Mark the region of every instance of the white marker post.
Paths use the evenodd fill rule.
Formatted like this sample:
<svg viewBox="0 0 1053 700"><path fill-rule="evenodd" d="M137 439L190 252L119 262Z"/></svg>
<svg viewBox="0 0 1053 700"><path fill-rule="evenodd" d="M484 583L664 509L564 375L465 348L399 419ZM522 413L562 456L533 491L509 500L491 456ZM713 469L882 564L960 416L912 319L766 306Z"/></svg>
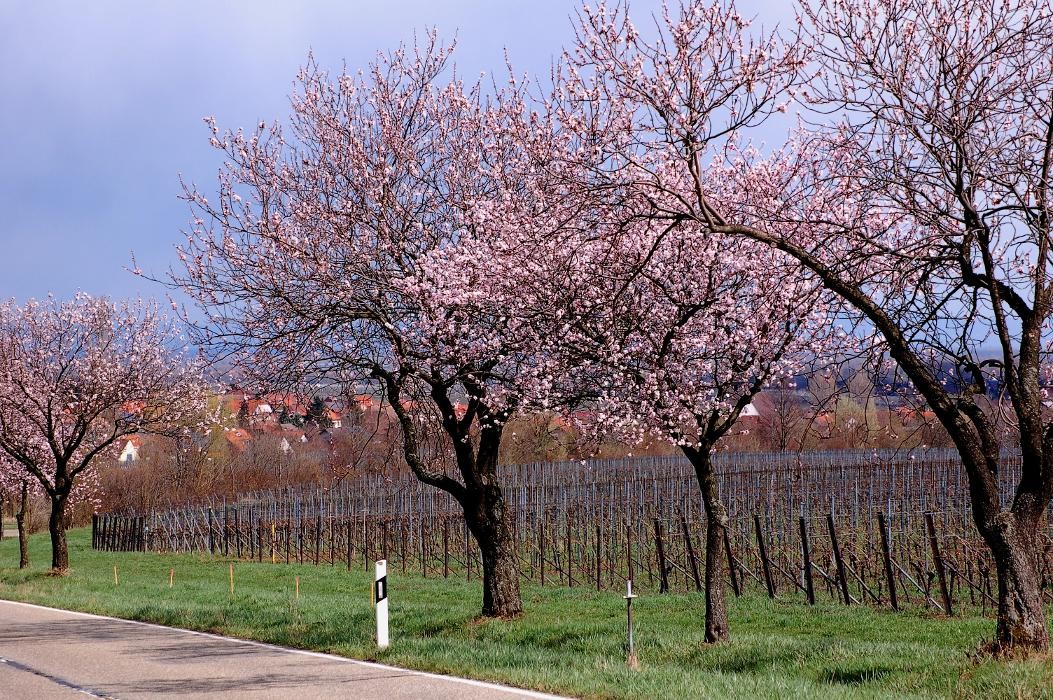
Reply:
<svg viewBox="0 0 1053 700"><path fill-rule="evenodd" d="M386 568L386 560L380 560L375 563L375 580L373 594L376 609L377 637L377 645L379 649L386 649L389 645L388 612Z"/></svg>
<svg viewBox="0 0 1053 700"><path fill-rule="evenodd" d="M635 652L634 643L632 607L633 600L637 597L632 591L632 579L627 579L627 592L624 598L627 602L627 664L630 668L635 669L639 668L639 663Z"/></svg>

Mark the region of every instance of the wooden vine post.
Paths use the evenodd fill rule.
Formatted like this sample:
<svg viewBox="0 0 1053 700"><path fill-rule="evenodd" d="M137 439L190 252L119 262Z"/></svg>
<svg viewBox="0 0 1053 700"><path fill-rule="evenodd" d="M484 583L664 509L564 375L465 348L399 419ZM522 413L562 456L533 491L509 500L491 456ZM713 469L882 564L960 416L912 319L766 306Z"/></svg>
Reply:
<svg viewBox="0 0 1053 700"><path fill-rule="evenodd" d="M771 568L760 518L759 514L755 514L754 519L756 534L764 578L765 583L769 597L773 599L776 597L776 591L771 572Z"/></svg>
<svg viewBox="0 0 1053 700"><path fill-rule="evenodd" d="M899 609L897 595L896 577L894 573L891 552L888 527L884 513L879 511L877 515L879 526L883 560L887 586L889 593L889 597L891 608L897 612Z"/></svg>
<svg viewBox="0 0 1053 700"><path fill-rule="evenodd" d="M942 598L945 612L948 616L953 615L951 596L947 581L944 564L941 555L936 534L933 518L931 513L925 513L925 519L929 540Z"/></svg>
<svg viewBox="0 0 1053 700"><path fill-rule="evenodd" d="M831 540L832 551L834 556L837 573L843 601L845 605L851 605L851 597L848 588L846 572L839 545L834 520L832 514L827 514L827 520L829 533Z"/></svg>
<svg viewBox="0 0 1053 700"><path fill-rule="evenodd" d="M700 593L703 589L699 568L686 519L681 516L681 523L685 546L685 550L687 554L696 591Z"/></svg>
<svg viewBox="0 0 1053 700"><path fill-rule="evenodd" d="M732 549L728 527L723 527L723 538L730 579L733 591L736 597L741 597L741 589L739 580L737 574L735 560Z"/></svg>
<svg viewBox="0 0 1053 700"><path fill-rule="evenodd" d="M800 534L803 558L803 566L807 600L809 605L815 605L815 599L813 577L807 522L806 518L802 515L799 520Z"/></svg>
<svg viewBox="0 0 1053 700"><path fill-rule="evenodd" d="M654 528L656 545L657 563L659 568L660 580L660 593L669 593L668 571L660 521L656 518L654 521Z"/></svg>

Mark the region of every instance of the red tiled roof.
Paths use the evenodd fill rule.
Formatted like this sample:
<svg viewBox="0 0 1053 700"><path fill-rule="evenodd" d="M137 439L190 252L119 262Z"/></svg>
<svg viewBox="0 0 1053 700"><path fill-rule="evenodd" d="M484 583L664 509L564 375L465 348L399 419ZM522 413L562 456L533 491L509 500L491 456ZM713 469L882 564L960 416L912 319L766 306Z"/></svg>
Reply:
<svg viewBox="0 0 1053 700"><path fill-rule="evenodd" d="M245 449L247 445L252 439L252 435L246 430L239 428L226 430L224 434L225 439L236 449L240 451Z"/></svg>
<svg viewBox="0 0 1053 700"><path fill-rule="evenodd" d="M362 394L354 396L354 400L362 410L367 410L375 408L377 404L377 400L374 396Z"/></svg>

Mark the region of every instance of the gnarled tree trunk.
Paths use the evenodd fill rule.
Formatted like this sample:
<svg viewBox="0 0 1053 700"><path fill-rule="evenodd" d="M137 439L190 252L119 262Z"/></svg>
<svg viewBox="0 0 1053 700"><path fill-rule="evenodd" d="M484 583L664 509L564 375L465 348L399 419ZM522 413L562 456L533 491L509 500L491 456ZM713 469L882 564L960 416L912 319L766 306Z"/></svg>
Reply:
<svg viewBox="0 0 1053 700"><path fill-rule="evenodd" d="M51 512L49 518L49 530L52 547L52 571L56 573L65 573L69 568L68 548L66 536L66 526L65 509L68 496L60 494L51 497Z"/></svg>
<svg viewBox="0 0 1053 700"><path fill-rule="evenodd" d="M480 549L483 573L483 585L484 589L482 615L490 617L511 618L522 614L522 600L520 590L520 574L511 525L511 517L499 487L493 486L483 488L477 492L469 491L465 505L465 514L468 526Z"/></svg>
<svg viewBox="0 0 1053 700"><path fill-rule="evenodd" d="M16 513L16 519L19 541L19 547L20 557L19 568L24 569L30 567L30 561L28 549L28 545L26 521L28 515L29 497L28 482L22 481L18 511Z"/></svg>
<svg viewBox="0 0 1053 700"><path fill-rule="evenodd" d="M446 473L432 470L422 458L416 425L401 400L401 388L395 376L378 366L374 375L384 380L388 395L388 401L399 420L403 431L403 450L408 465L419 479L452 495L462 507L466 523L480 550L483 572L484 597L481 614L488 617L513 618L523 613L519 579L520 574L511 518L500 487L497 466L503 429L511 413L510 409L491 414L478 396L471 398L467 411L460 418L448 394L448 387L438 382L431 386L431 396L441 413L443 430L449 438L462 480L458 481ZM471 431L472 418L478 419L479 430L476 440Z"/></svg>
<svg viewBox="0 0 1053 700"><path fill-rule="evenodd" d="M519 616L522 612L519 564L515 549L511 516L499 484L497 468L502 430L501 424L488 423L482 427L477 451L472 455L471 473L461 466L466 482L465 493L462 503L468 527L479 545L483 571L484 600L481 614L488 617L511 618ZM462 459L468 455L462 453Z"/></svg>
<svg viewBox="0 0 1053 700"><path fill-rule="evenodd" d="M705 623L705 640L709 643L716 643L728 640L730 635L725 593L726 565L722 550L724 529L728 523L727 511L719 497L718 486L714 472L709 448L683 449L694 468L701 491L706 520L705 563L705 594L706 600Z"/></svg>
<svg viewBox="0 0 1053 700"><path fill-rule="evenodd" d="M963 464L969 476L969 486L974 522L989 548L995 565L998 588L998 611L995 637L990 648L997 653L1024 653L1046 651L1051 644L1043 601L1039 560L1042 551L1037 538L1045 522L1045 512L1049 502L1048 489L1042 482L1044 456L1035 448L1039 441L1029 438L1040 432L1037 410L1030 413L1020 410L1017 415L1033 418L1021 422L1022 476L1010 509L1003 507L997 476L1001 457L995 442L972 439L966 430L950 431L963 458ZM987 424L978 417L974 422L986 428Z"/></svg>
<svg viewBox="0 0 1053 700"><path fill-rule="evenodd" d="M1043 651L1049 648L1050 637L1042 595L1040 574L1037 556L1041 550L1037 546L1038 523L1030 523L1008 511L1002 511L980 528L993 554L998 584L998 616L993 650L997 652L1020 651Z"/></svg>

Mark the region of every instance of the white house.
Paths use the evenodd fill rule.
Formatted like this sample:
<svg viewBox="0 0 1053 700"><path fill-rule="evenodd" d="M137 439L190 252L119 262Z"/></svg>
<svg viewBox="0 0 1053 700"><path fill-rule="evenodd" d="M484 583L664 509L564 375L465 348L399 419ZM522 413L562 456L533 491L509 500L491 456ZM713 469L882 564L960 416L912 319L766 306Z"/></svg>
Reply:
<svg viewBox="0 0 1053 700"><path fill-rule="evenodd" d="M126 464L133 463L139 459L139 451L142 445L142 438L136 435L132 435L127 440L118 458L118 462Z"/></svg>

